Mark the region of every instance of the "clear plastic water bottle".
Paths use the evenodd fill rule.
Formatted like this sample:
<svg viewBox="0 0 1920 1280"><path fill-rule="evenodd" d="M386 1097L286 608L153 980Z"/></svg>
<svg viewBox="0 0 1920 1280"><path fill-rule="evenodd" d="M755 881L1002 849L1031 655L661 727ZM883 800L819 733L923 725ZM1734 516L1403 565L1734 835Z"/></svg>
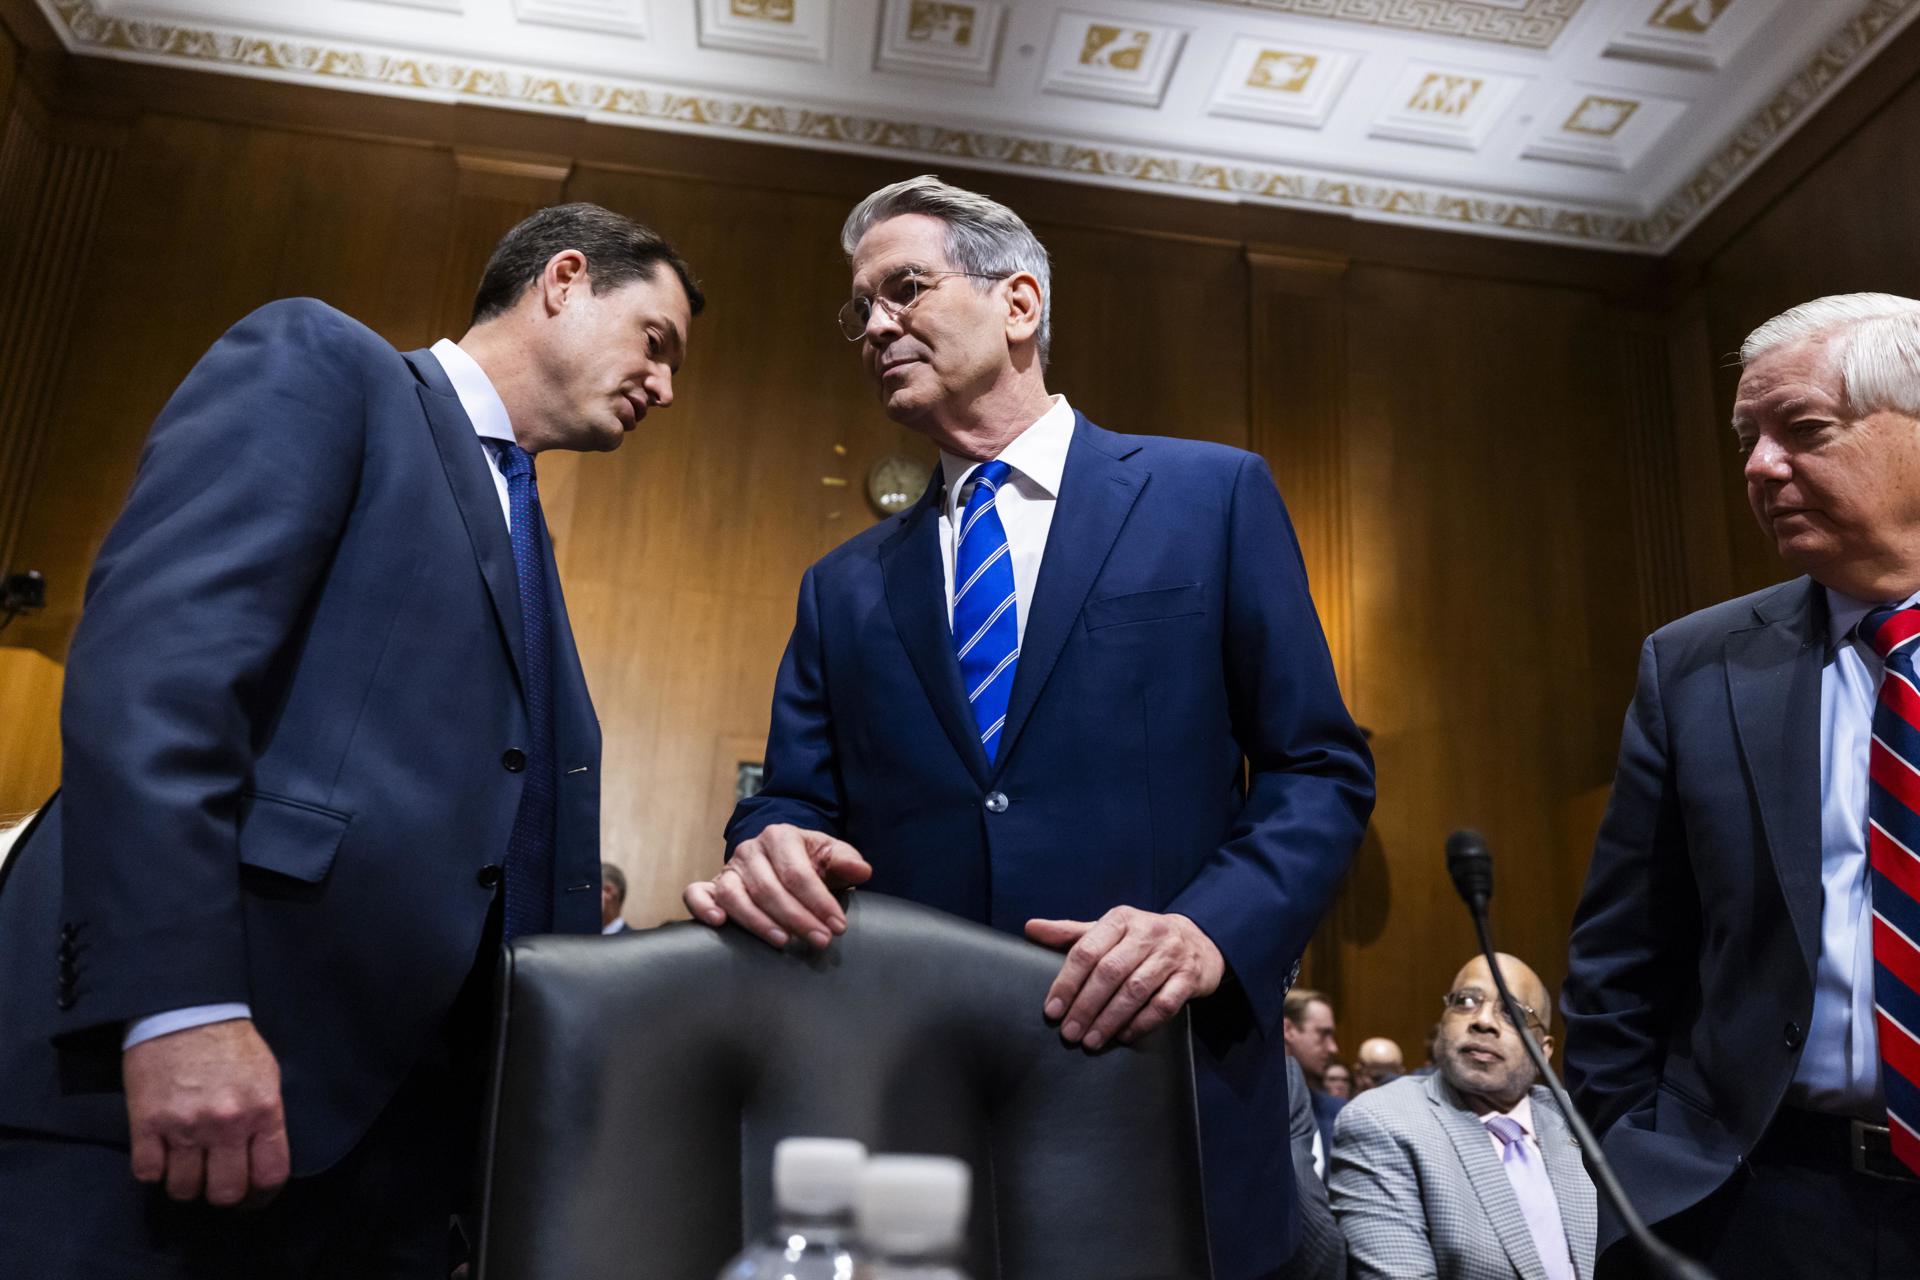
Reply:
<svg viewBox="0 0 1920 1280"><path fill-rule="evenodd" d="M860 1174L855 1216L864 1260L856 1274L857 1280L967 1280L958 1262L964 1241L972 1179L967 1164L954 1158L926 1156L876 1156L867 1161Z"/></svg>
<svg viewBox="0 0 1920 1280"><path fill-rule="evenodd" d="M853 1209L859 1175L867 1156L863 1144L846 1139L788 1138L775 1145L773 1168L776 1226L769 1239L749 1246L725 1266L718 1280L853 1280L858 1262L854 1239Z"/></svg>

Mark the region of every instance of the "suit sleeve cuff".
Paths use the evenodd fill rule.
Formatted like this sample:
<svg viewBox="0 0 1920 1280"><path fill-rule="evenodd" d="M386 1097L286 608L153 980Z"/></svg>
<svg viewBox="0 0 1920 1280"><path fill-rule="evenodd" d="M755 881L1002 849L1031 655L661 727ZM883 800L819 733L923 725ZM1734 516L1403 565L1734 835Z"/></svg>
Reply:
<svg viewBox="0 0 1920 1280"><path fill-rule="evenodd" d="M187 1007L133 1020L128 1024L121 1046L123 1052L145 1041L176 1032L224 1021L251 1018L250 1005L236 1002Z"/></svg>

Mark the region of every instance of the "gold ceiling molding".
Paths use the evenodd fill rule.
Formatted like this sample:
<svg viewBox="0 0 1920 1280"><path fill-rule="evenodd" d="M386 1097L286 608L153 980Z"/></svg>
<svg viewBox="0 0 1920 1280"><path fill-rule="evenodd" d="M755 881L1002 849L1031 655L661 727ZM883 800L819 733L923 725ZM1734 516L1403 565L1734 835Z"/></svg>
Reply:
<svg viewBox="0 0 1920 1280"><path fill-rule="evenodd" d="M1518 200L1448 189L1403 185L1205 157L879 119L868 115L755 101L725 94L693 94L631 82L518 71L496 65L118 18L95 11L92 0L42 0L75 52L202 65L209 69L585 115L626 123L967 163L1006 170L1034 170L1069 179L1164 188L1199 197L1268 200L1328 211L1366 214L1446 228L1550 239L1598 247L1657 253L1679 237L1903 18L1920 0L1870 0L1775 97L1743 126L1729 144L1648 217L1640 218L1554 201ZM1397 7L1401 0L1380 0L1379 7Z"/></svg>
<svg viewBox="0 0 1920 1280"><path fill-rule="evenodd" d="M1519 6L1475 0L1211 0L1216 3L1436 35L1443 35L1495 44L1542 50L1549 48L1581 7L1584 0L1526 0Z"/></svg>
<svg viewBox="0 0 1920 1280"><path fill-rule="evenodd" d="M1641 223L1648 243L1663 246L1679 238L1752 168L1791 132L1792 128L1862 63L1877 43L1905 19L1920 0L1870 0L1859 13L1846 22L1768 103L1748 118L1726 145Z"/></svg>

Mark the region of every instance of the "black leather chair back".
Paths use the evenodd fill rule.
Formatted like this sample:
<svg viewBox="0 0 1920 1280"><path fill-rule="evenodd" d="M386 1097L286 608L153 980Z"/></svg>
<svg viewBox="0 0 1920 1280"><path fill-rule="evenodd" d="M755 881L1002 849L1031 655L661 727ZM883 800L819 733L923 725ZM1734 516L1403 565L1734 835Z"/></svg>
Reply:
<svg viewBox="0 0 1920 1280"><path fill-rule="evenodd" d="M880 1151L955 1154L975 1170L968 1267L973 1280L1208 1280L1191 1058L1185 1016L1136 1045L1091 1054L1065 1046L1039 1012L1060 962L1056 954L940 912L874 894L853 894L847 932L824 954L777 951L737 929L682 923L610 938L538 937L513 945L503 963L480 1260L480 1280L709 1280L744 1241L771 1229L771 1147L787 1135L851 1136Z"/></svg>

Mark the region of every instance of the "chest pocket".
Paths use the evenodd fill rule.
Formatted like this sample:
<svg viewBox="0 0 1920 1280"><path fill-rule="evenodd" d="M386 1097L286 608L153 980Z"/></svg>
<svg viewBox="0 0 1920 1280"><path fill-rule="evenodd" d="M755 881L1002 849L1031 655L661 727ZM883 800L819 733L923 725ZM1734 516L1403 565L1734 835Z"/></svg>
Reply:
<svg viewBox="0 0 1920 1280"><path fill-rule="evenodd" d="M1108 597L1089 601L1084 612L1087 629L1093 631L1115 626L1151 622L1205 614L1204 594L1201 583L1189 583Z"/></svg>

